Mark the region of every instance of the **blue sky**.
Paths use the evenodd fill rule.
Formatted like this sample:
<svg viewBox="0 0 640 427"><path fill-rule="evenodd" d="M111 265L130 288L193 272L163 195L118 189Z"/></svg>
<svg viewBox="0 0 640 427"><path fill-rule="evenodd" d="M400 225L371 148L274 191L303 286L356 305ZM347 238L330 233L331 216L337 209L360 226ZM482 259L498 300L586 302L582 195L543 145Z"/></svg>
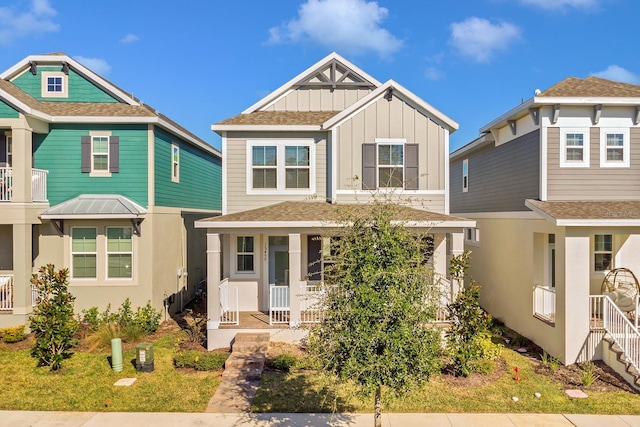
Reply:
<svg viewBox="0 0 640 427"><path fill-rule="evenodd" d="M5 70L28 55L63 51L219 148L221 140L210 129L211 124L237 114L334 50L380 81L393 79L459 123L461 128L450 137L452 151L475 138L480 127L530 97L536 89L544 89L569 76L584 78L593 75L640 85L640 56L638 52L639 0L304 0L189 0L181 2L162 0L99 0L79 2L75 0L4 0L0 8L0 69Z"/></svg>

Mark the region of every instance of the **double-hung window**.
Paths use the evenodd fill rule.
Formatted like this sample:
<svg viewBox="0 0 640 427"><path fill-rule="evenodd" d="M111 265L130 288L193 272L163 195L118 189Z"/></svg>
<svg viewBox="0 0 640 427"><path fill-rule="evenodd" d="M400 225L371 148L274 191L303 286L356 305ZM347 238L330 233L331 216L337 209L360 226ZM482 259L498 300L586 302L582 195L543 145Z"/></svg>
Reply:
<svg viewBox="0 0 640 427"><path fill-rule="evenodd" d="M612 235L608 234L603 235L594 235L594 270L598 272L611 270L613 267L613 240Z"/></svg>
<svg viewBox="0 0 640 427"><path fill-rule="evenodd" d="M309 140L299 141L247 141L247 194L254 194L276 192L284 192L294 194L312 194L315 190L315 149L313 141Z"/></svg>
<svg viewBox="0 0 640 427"><path fill-rule="evenodd" d="M132 232L132 227L106 227L107 252L107 278L132 278L133 247Z"/></svg>
<svg viewBox="0 0 640 427"><path fill-rule="evenodd" d="M91 138L92 158L92 171L97 172L108 172L109 168L109 136L94 136Z"/></svg>
<svg viewBox="0 0 640 427"><path fill-rule="evenodd" d="M237 272L254 272L254 237L250 236L238 236L236 242L237 264L236 268Z"/></svg>
<svg viewBox="0 0 640 427"><path fill-rule="evenodd" d="M97 278L97 229L94 227L71 227L71 272L73 278L85 279L90 278L94 279Z"/></svg>
<svg viewBox="0 0 640 427"><path fill-rule="evenodd" d="M175 144L171 144L171 170L172 182L179 182L180 172L180 156L179 147Z"/></svg>
<svg viewBox="0 0 640 427"><path fill-rule="evenodd" d="M609 168L616 167L630 167L630 137L628 128L615 129L607 128L601 128L600 143L600 166Z"/></svg>
<svg viewBox="0 0 640 427"><path fill-rule="evenodd" d="M377 166L378 172L378 188L404 188L404 144L377 144L377 156L378 162Z"/></svg>
<svg viewBox="0 0 640 427"><path fill-rule="evenodd" d="M578 128L580 129L563 129L561 133L560 148L560 167L589 167L590 160L589 141L589 129Z"/></svg>

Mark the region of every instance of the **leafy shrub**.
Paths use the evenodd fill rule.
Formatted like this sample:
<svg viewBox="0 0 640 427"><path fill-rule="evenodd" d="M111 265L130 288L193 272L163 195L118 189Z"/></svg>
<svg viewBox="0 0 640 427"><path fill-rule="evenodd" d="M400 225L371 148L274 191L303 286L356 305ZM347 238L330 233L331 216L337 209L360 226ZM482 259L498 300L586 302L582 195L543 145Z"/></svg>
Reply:
<svg viewBox="0 0 640 427"><path fill-rule="evenodd" d="M300 362L298 357L294 355L290 354L280 354L269 363L274 368L285 372L289 372L299 366Z"/></svg>
<svg viewBox="0 0 640 427"><path fill-rule="evenodd" d="M134 320L142 329L145 333L149 334L154 332L158 329L160 322L161 316L161 312L153 308L150 301L143 307L138 307L135 316Z"/></svg>
<svg viewBox="0 0 640 427"><path fill-rule="evenodd" d="M94 330L100 325L100 315L97 307L94 306L88 309L84 309L81 311L82 315L80 317L80 323L87 325Z"/></svg>
<svg viewBox="0 0 640 427"><path fill-rule="evenodd" d="M229 353L211 352L204 352L192 350L179 351L174 357L174 366L177 368L192 368L201 371L207 371L221 369L229 356Z"/></svg>
<svg viewBox="0 0 640 427"><path fill-rule="evenodd" d="M92 307L86 310L82 310L81 323L89 325L92 330L96 331L105 325L115 324L119 325L122 334L122 338L129 341L136 341L145 335L155 332L159 325L161 317L161 312L153 308L150 301L143 307L139 307L134 311L131 306L131 301L127 297L115 313L111 311L111 307L110 303L101 314L96 306Z"/></svg>
<svg viewBox="0 0 640 427"><path fill-rule="evenodd" d="M3 328L0 329L0 339L6 343L16 343L25 340L27 336L24 325L19 325L19 326Z"/></svg>
<svg viewBox="0 0 640 427"><path fill-rule="evenodd" d="M37 303L30 318L30 328L36 337L36 343L31 353L33 357L37 358L39 366L48 366L53 370L58 370L61 366L64 359L69 357L73 354L68 350L74 345L74 335L79 325L74 318L74 304L75 298L68 290L68 268L56 271L54 265L49 264L40 268L39 273L33 275L31 282L36 288L38 295Z"/></svg>
<svg viewBox="0 0 640 427"><path fill-rule="evenodd" d="M466 376L475 370L473 362L481 359L492 360L500 355L501 347L493 343L491 339L490 328L492 324L491 317L479 305L479 288L472 280L470 286L459 293L455 301L447 306L452 324L446 334L448 347L452 357L452 369L458 375Z"/></svg>

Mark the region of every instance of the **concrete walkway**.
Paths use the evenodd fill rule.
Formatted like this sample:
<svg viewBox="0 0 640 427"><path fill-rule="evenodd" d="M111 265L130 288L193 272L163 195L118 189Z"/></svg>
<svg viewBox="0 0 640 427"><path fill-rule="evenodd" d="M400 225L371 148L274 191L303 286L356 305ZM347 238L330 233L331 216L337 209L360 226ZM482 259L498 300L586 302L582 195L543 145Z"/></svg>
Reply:
<svg viewBox="0 0 640 427"><path fill-rule="evenodd" d="M69 426L78 427L116 426L121 427L162 427L185 426L200 427L204 426L227 427L250 426L260 427L355 426L371 427L373 423L373 414L229 414L199 413L114 413L74 412L10 411L0 411L0 427L20 427L24 426L45 427ZM640 427L640 415L565 415L543 414L382 414L382 425L386 427L408 427L419 426L442 427L572 427Z"/></svg>

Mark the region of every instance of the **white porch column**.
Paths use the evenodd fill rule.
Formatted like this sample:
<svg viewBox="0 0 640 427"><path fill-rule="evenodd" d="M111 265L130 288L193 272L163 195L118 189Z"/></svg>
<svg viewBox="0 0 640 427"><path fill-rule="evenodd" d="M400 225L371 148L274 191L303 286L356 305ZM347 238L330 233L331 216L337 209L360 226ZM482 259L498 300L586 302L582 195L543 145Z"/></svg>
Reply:
<svg viewBox="0 0 640 427"><path fill-rule="evenodd" d="M14 305L13 314L26 315L32 313L31 286L30 282L32 269L32 224L13 224L13 274L14 286L13 301Z"/></svg>
<svg viewBox="0 0 640 427"><path fill-rule="evenodd" d="M462 254L464 251L464 233L462 229L458 232L454 232L450 233L451 239L451 256L456 256ZM464 278L462 281L458 281L451 279L452 285L453 298L455 298L460 290L464 287Z"/></svg>
<svg viewBox="0 0 640 427"><path fill-rule="evenodd" d="M219 233L207 233L207 311L208 315L207 330L218 329L220 324L221 308L220 293L219 289L221 273L221 242Z"/></svg>
<svg viewBox="0 0 640 427"><path fill-rule="evenodd" d="M590 237L583 232L568 228L566 232L564 258L565 273L563 283L558 283L556 293L558 313L560 324L564 333L565 348L562 363L571 364L577 361L581 351L586 344L589 333L589 305L590 283Z"/></svg>
<svg viewBox="0 0 640 427"><path fill-rule="evenodd" d="M433 264L434 272L442 277L446 277L448 268L447 261L448 257L446 251L446 234L434 234L434 243Z"/></svg>
<svg viewBox="0 0 640 427"><path fill-rule="evenodd" d="M301 265L302 261L301 252L301 235L298 233L289 234L289 282L290 304L290 326L292 327L296 326L300 323L301 317L300 309L301 309L300 299Z"/></svg>

